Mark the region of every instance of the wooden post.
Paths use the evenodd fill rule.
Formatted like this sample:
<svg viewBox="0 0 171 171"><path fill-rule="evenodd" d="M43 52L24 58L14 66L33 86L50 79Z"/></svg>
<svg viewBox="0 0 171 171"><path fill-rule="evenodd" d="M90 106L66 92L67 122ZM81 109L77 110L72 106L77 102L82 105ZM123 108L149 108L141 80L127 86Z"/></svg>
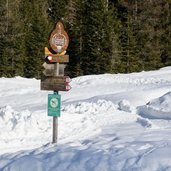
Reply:
<svg viewBox="0 0 171 171"><path fill-rule="evenodd" d="M58 135L58 117L54 116L53 117L53 130L52 134L53 132L52 143L57 143ZM54 76L58 76L59 74L59 63L55 63L54 66ZM58 91L54 91L54 94L58 94Z"/></svg>
<svg viewBox="0 0 171 171"><path fill-rule="evenodd" d="M52 143L57 143L58 133L58 117L54 116L53 117L53 134Z"/></svg>

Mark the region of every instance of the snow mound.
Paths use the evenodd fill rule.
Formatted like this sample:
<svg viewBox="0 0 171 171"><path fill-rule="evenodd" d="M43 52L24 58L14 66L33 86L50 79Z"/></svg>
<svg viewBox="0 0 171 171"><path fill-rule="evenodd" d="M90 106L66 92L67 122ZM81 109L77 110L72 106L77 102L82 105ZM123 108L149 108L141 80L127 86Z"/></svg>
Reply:
<svg viewBox="0 0 171 171"><path fill-rule="evenodd" d="M153 126L151 121L149 119L138 117L136 122L140 124L142 126L147 128L151 128Z"/></svg>
<svg viewBox="0 0 171 171"><path fill-rule="evenodd" d="M39 132L43 129L45 130L47 128L43 128L46 126L41 122L43 121L35 112L34 115L28 110L26 110L19 112L15 111L11 106L6 106L1 108L0 109L0 128L6 128L7 131L3 132L0 132L0 139L6 135L4 134L8 134L8 138L11 139L12 137L10 136L20 137L24 137L29 135L29 133L31 137L34 133L35 132L31 132L28 130L35 130ZM39 117L39 119L37 118Z"/></svg>
<svg viewBox="0 0 171 171"><path fill-rule="evenodd" d="M141 116L152 119L166 119L171 120L171 92L169 92L165 94L164 95L149 102L145 105L138 108L138 112Z"/></svg>
<svg viewBox="0 0 171 171"><path fill-rule="evenodd" d="M135 107L131 106L131 105L129 101L124 99L125 100L121 100L118 104L119 106L119 110L131 113L134 112L135 112L136 108L135 110Z"/></svg>
<svg viewBox="0 0 171 171"><path fill-rule="evenodd" d="M40 118L40 112L33 112L33 113L28 110L24 110L19 112L15 111L11 106L7 105L8 106L1 107L0 110L0 130L4 130L0 132L0 145L1 143L0 149L1 153L4 150L17 146L18 146L22 147L23 145L28 143L28 140L31 144L32 140L35 144L36 146L36 141L42 141L36 137L38 137L44 134L49 130L50 130L50 123L47 119L47 117L44 113Z"/></svg>
<svg viewBox="0 0 171 171"><path fill-rule="evenodd" d="M116 105L115 105L110 101L103 100L99 100L96 102L79 102L75 104L70 104L63 107L62 111L64 112L75 113L80 114L89 113L93 113L95 114L103 111L107 111L116 110Z"/></svg>
<svg viewBox="0 0 171 171"><path fill-rule="evenodd" d="M161 68L158 70L163 71L170 71L171 69L171 67L169 66Z"/></svg>
<svg viewBox="0 0 171 171"><path fill-rule="evenodd" d="M14 133L14 129L16 133L17 132L20 131L20 134L22 130L24 135L25 134L24 129L25 131L24 127L22 129L22 125L23 126L25 125L21 123L24 123L29 120L30 116L31 115L29 111L27 111L27 110L21 113L19 113L13 110L11 106L7 106L0 108L0 127L2 127L3 129L3 127L7 128L8 131L5 133ZM4 132L0 132L1 134Z"/></svg>

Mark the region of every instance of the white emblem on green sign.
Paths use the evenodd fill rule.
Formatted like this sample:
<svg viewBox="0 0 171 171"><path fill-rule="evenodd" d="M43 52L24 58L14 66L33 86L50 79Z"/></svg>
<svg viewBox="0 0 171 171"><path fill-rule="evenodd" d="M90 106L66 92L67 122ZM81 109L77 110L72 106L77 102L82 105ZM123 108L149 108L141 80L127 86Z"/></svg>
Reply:
<svg viewBox="0 0 171 171"><path fill-rule="evenodd" d="M48 116L54 116L59 117L60 115L61 101L61 95L57 94L48 94Z"/></svg>

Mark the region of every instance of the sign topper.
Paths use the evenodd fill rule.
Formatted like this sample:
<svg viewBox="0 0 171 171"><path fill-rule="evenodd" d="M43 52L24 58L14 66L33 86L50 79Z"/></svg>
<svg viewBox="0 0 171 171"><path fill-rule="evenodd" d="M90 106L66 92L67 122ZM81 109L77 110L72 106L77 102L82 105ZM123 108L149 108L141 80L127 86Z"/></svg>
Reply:
<svg viewBox="0 0 171 171"><path fill-rule="evenodd" d="M49 42L52 49L57 53L61 53L65 51L66 51L67 47L68 49L69 39L68 34L65 32L63 24L60 22L59 21L56 25L56 26L55 30L51 33Z"/></svg>

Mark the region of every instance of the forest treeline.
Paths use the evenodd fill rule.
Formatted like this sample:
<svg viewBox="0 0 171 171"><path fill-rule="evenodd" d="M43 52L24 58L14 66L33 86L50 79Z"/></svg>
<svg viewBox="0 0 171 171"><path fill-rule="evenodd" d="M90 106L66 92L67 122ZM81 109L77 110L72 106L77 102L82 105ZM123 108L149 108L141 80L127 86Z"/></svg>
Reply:
<svg viewBox="0 0 171 171"><path fill-rule="evenodd" d="M162 67L171 65L171 0L84 0L0 0L0 77L8 77L21 76L29 78L40 78L42 72L42 68L44 53L44 47L49 47L48 38L55 25L59 20L62 21L69 36L70 42L67 52L70 57L70 61L66 69L66 73L72 77L90 74L115 73L126 73L157 69Z"/></svg>

